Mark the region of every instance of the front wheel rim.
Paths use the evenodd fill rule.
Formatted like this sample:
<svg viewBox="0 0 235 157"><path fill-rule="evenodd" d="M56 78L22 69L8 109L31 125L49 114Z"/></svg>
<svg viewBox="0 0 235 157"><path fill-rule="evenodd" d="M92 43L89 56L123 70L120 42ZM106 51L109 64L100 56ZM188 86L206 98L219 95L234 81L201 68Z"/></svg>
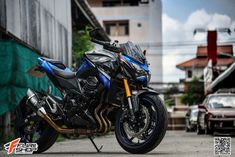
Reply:
<svg viewBox="0 0 235 157"><path fill-rule="evenodd" d="M127 129L125 128L128 122L124 121L127 120L124 118L122 122L120 124L120 132L126 144L131 145L141 145L147 142L153 135L153 133L157 126L157 121L158 117L157 117L158 115L156 114L157 110L153 103L147 100L145 101L140 102L140 109L142 106L142 110L145 110L145 114L146 113L146 109L148 110L147 117L148 115L150 116L145 118L146 121L145 125L144 126L144 130L142 127L141 134L142 135L137 135L133 136L133 134L131 135L127 133L129 132L125 130ZM146 126L146 123L147 123L148 126Z"/></svg>

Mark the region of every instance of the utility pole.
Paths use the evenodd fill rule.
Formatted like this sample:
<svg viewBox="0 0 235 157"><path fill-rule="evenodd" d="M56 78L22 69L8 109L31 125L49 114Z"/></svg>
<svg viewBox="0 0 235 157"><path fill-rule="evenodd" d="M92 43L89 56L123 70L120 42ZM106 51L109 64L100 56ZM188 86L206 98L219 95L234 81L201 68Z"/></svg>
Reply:
<svg viewBox="0 0 235 157"><path fill-rule="evenodd" d="M218 32L221 33L229 33L227 34L231 35L231 30L228 28L218 28L214 30L210 30L202 28L198 28L194 30L194 35L195 35L200 32L201 33L206 33L207 31L207 49L208 57L208 61L211 60L212 60L212 66L215 67L217 63L217 36Z"/></svg>
<svg viewBox="0 0 235 157"><path fill-rule="evenodd" d="M210 31L212 30L208 30L207 35L207 46L208 60L212 60L212 66L216 66L217 62L217 32L216 30Z"/></svg>
<svg viewBox="0 0 235 157"><path fill-rule="evenodd" d="M205 94L207 94L207 87L211 84L214 79L218 77L219 73L217 67L216 68L217 62L217 36L218 32L221 33L228 33L229 35L231 34L231 30L228 28L218 28L214 30L210 30L202 28L198 28L194 30L194 35L195 35L200 32L201 33L207 33L207 48L208 60L208 64L206 68L205 66L204 73L204 82Z"/></svg>

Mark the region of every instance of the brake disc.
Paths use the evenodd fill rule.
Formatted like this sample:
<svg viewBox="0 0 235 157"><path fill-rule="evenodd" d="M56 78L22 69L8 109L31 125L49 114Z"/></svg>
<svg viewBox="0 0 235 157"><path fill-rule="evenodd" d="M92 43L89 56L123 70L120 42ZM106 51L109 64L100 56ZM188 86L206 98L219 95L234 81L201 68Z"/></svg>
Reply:
<svg viewBox="0 0 235 157"><path fill-rule="evenodd" d="M144 114L146 118L144 120L144 126L141 128L140 128L138 132L135 132L131 127L130 129L130 124L127 123L129 122L125 122L123 123L124 129L124 130L128 135L132 137L136 137L140 139L142 139L142 134L147 130L150 123L150 114L148 110L145 106L142 106L141 112L143 113L141 114Z"/></svg>

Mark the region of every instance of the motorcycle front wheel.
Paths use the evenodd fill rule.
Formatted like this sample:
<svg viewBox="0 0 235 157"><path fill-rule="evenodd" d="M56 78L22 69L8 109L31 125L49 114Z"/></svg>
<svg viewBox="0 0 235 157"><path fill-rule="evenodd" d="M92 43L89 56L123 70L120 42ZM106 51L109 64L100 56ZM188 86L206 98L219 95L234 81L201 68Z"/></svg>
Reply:
<svg viewBox="0 0 235 157"><path fill-rule="evenodd" d="M129 112L119 111L117 114L115 128L115 134L118 142L123 149L130 153L137 154L141 154L148 153L159 145L163 138L166 132L167 124L167 114L162 102L158 96L149 94L143 94L139 99L139 111L135 113L135 120L131 120Z"/></svg>

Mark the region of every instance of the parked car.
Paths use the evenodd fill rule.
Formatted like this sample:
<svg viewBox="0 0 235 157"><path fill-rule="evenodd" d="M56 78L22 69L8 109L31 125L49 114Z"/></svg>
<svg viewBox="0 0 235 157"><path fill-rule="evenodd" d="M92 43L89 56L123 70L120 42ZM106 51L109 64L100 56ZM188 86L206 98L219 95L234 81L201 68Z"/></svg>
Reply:
<svg viewBox="0 0 235 157"><path fill-rule="evenodd" d="M185 119L185 131L187 132L192 131L196 131L197 125L198 111L199 111L198 106L199 105L192 105L194 106L190 106L186 114Z"/></svg>
<svg viewBox="0 0 235 157"><path fill-rule="evenodd" d="M235 131L235 94L229 93L216 93L214 94L208 95L205 99L203 103L198 106L199 110L198 114L197 129L197 133L200 134L204 133L208 134L212 134L215 132L213 131L221 132L225 132L230 133Z"/></svg>

